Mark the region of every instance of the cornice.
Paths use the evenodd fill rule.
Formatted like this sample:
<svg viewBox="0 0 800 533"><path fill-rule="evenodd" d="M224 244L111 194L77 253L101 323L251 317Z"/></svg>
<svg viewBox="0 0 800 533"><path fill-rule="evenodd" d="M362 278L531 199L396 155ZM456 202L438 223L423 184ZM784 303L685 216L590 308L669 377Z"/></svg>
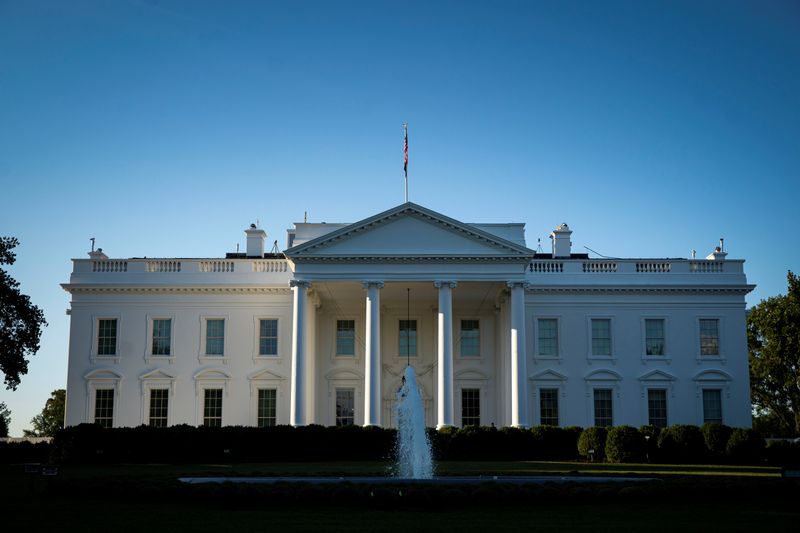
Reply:
<svg viewBox="0 0 800 533"><path fill-rule="evenodd" d="M754 285L734 286L577 286L573 287L563 286L552 286L530 285L525 292L540 294L617 294L621 293L634 294L650 294L654 293L665 294L719 294L746 295L754 289Z"/></svg>
<svg viewBox="0 0 800 533"><path fill-rule="evenodd" d="M221 294L291 294L291 289L287 287L234 287L212 286L207 287L195 286L180 287L176 286L163 287L147 286L119 286L77 285L61 284L64 290L73 294L79 293L84 294L112 293L116 294L123 293L149 293L172 294L206 294L210 293Z"/></svg>
<svg viewBox="0 0 800 533"><path fill-rule="evenodd" d="M512 263L527 264L528 256L514 255L482 256L449 256L419 255L415 256L403 255L327 255L297 255L290 258L295 263L393 263L397 264L418 263Z"/></svg>

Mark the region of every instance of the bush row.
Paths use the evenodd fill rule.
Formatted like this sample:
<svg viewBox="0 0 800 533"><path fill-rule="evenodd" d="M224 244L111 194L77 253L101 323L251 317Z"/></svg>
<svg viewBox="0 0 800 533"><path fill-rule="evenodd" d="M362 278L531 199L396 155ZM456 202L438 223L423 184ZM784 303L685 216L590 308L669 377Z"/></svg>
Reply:
<svg viewBox="0 0 800 533"><path fill-rule="evenodd" d="M0 443L0 463L40 462L77 463L170 463L328 461L366 460L389 462L394 458L396 430L373 427L326 427L314 425L303 427L280 426L268 428L238 427L207 428L182 425L165 428L138 427L106 429L96 425L84 424L60 430L51 444ZM592 461L674 463L800 464L800 444L781 441L766 443L754 430L707 424L703 426L677 425L663 429L647 426L638 429L627 426L608 428L592 428L539 426L528 429L484 427L446 428L438 431L429 429L435 460L535 460L568 461L582 458Z"/></svg>

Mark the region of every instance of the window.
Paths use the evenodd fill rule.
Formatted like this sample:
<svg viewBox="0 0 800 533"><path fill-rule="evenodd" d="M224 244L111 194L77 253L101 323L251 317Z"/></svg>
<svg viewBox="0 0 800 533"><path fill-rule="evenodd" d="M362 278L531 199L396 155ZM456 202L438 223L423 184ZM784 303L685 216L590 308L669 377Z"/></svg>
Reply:
<svg viewBox="0 0 800 533"><path fill-rule="evenodd" d="M471 388L469 389L462 389L462 427L473 425L476 426L480 425L480 389Z"/></svg>
<svg viewBox="0 0 800 533"><path fill-rule="evenodd" d="M597 356L611 356L611 319L591 319L592 351L592 355Z"/></svg>
<svg viewBox="0 0 800 533"><path fill-rule="evenodd" d="M461 320L460 347L460 353L462 357L476 357L480 356L480 335L479 320Z"/></svg>
<svg viewBox="0 0 800 533"><path fill-rule="evenodd" d="M206 322L206 355L224 355L224 339L225 319L208 319Z"/></svg>
<svg viewBox="0 0 800 533"><path fill-rule="evenodd" d="M399 354L402 356L417 356L417 320L399 320Z"/></svg>
<svg viewBox="0 0 800 533"><path fill-rule="evenodd" d="M557 319L551 318L540 318L538 321L538 356L554 357L558 357L558 323Z"/></svg>
<svg viewBox="0 0 800 533"><path fill-rule="evenodd" d="M337 320L336 341L336 356L355 356L355 320Z"/></svg>
<svg viewBox="0 0 800 533"><path fill-rule="evenodd" d="M544 425L559 426L559 421L558 394L558 389L540 389L540 424Z"/></svg>
<svg viewBox="0 0 800 533"><path fill-rule="evenodd" d="M594 425L600 427L613 426L612 395L612 389L594 389L594 412L595 416Z"/></svg>
<svg viewBox="0 0 800 533"><path fill-rule="evenodd" d="M258 399L257 426L261 427L276 426L276 389L258 389Z"/></svg>
<svg viewBox="0 0 800 533"><path fill-rule="evenodd" d="M113 424L114 396L114 389L97 389L95 392L95 423L103 427L110 428Z"/></svg>
<svg viewBox="0 0 800 533"><path fill-rule="evenodd" d="M716 356L720 355L719 342L719 319L700 319L699 323L700 329L700 336L701 356Z"/></svg>
<svg viewBox="0 0 800 533"><path fill-rule="evenodd" d="M336 389L336 426L343 426L354 425L355 421L354 421L355 389L351 388L347 388L345 389Z"/></svg>
<svg viewBox="0 0 800 533"><path fill-rule="evenodd" d="M99 319L98 325L97 354L101 356L106 355L116 355L117 335L117 319Z"/></svg>
<svg viewBox="0 0 800 533"><path fill-rule="evenodd" d="M717 389L702 389L703 409L703 423L713 423L722 424L723 420L722 413L722 409L721 390Z"/></svg>
<svg viewBox="0 0 800 533"><path fill-rule="evenodd" d="M171 319L153 319L152 342L152 355L157 356L167 356L171 355Z"/></svg>
<svg viewBox="0 0 800 533"><path fill-rule="evenodd" d="M149 418L149 425L152 427L166 427L168 419L168 389L150 389L150 395Z"/></svg>
<svg viewBox="0 0 800 533"><path fill-rule="evenodd" d="M646 355L651 356L663 356L665 353L665 334L664 319L645 319Z"/></svg>
<svg viewBox="0 0 800 533"><path fill-rule="evenodd" d="M204 406L203 425L209 427L221 427L222 423L222 399L223 389L204 389Z"/></svg>
<svg viewBox="0 0 800 533"><path fill-rule="evenodd" d="M259 356L278 356L278 319L261 319L259 322Z"/></svg>
<svg viewBox="0 0 800 533"><path fill-rule="evenodd" d="M663 428L667 427L667 391L664 389L648 389L648 424L656 427Z"/></svg>

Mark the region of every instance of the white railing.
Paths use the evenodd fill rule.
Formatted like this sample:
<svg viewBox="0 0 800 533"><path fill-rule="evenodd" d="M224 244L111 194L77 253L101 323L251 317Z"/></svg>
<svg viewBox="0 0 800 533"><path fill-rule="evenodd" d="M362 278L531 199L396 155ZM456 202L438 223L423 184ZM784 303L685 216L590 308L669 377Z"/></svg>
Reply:
<svg viewBox="0 0 800 533"><path fill-rule="evenodd" d="M592 273L604 273L617 272L617 262L613 261L598 261L591 260L583 262L583 272Z"/></svg>
<svg viewBox="0 0 800 533"><path fill-rule="evenodd" d="M230 272L234 272L235 266L234 261L213 260L209 261L199 261L199 272L209 273Z"/></svg>
<svg viewBox="0 0 800 533"><path fill-rule="evenodd" d="M723 272L723 268L724 262L720 261L715 261L708 260L704 261L690 261L690 272L697 273L719 273Z"/></svg>
<svg viewBox="0 0 800 533"><path fill-rule="evenodd" d="M145 267L145 272L181 272L181 261L167 260L157 260L155 261L147 261Z"/></svg>
<svg viewBox="0 0 800 533"><path fill-rule="evenodd" d="M564 267L564 263L559 261L532 261L530 264L529 269L531 272L540 273L558 273L563 272Z"/></svg>
<svg viewBox="0 0 800 533"><path fill-rule="evenodd" d="M288 263L284 260L257 260L252 262L252 272L288 272Z"/></svg>
<svg viewBox="0 0 800 533"><path fill-rule="evenodd" d="M128 262L125 260L100 260L92 262L92 272L127 272L128 268Z"/></svg>
<svg viewBox="0 0 800 533"><path fill-rule="evenodd" d="M643 273L667 273L671 271L671 263L664 261L643 261L639 262L636 262L636 272Z"/></svg>

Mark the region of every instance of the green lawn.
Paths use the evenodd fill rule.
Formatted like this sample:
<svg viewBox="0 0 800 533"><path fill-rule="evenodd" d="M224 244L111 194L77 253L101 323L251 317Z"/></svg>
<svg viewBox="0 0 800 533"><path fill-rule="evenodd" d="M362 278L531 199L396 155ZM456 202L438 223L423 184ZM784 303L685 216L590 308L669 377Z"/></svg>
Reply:
<svg viewBox="0 0 800 533"><path fill-rule="evenodd" d="M735 531L794 531L800 520L800 486L797 481L781 479L776 468L721 466L625 465L531 462L443 462L438 465L439 475L578 475L591 474L657 477L662 481L598 486L585 485L521 488L488 486L480 488L409 489L401 487L293 487L244 486L240 485L188 486L175 482L178 476L267 475L383 475L389 465L376 462L339 462L220 465L64 465L56 479L25 475L19 466L0 465L0 499L3 505L3 530L30 529L131 532L252 530L257 531L445 531L494 533L505 531L692 531L725 529Z"/></svg>

